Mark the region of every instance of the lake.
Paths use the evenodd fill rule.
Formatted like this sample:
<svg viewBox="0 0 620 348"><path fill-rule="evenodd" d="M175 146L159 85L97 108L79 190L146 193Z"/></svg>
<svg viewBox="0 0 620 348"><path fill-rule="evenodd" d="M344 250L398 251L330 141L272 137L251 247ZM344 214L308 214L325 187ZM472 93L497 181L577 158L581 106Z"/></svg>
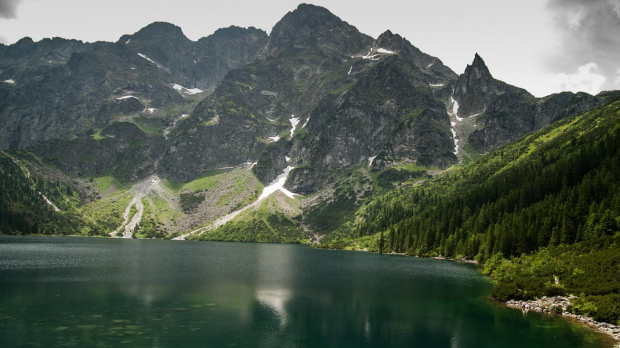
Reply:
<svg viewBox="0 0 620 348"><path fill-rule="evenodd" d="M492 302L488 297L492 286L472 265L436 260L359 252L320 250L300 245L291 245L127 239L30 237L0 236L0 347L375 347L600 347L605 344L598 335L588 329L558 317L510 309Z"/></svg>

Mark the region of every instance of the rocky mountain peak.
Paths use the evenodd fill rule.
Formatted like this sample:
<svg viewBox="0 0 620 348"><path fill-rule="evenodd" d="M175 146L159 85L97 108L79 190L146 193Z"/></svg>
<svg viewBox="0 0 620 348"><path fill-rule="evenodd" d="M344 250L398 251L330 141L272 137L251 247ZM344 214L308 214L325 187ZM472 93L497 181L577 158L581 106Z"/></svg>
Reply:
<svg viewBox="0 0 620 348"><path fill-rule="evenodd" d="M325 8L308 4L301 4L293 11L288 13L273 27L267 44L261 55L266 56L292 49L316 49L326 52L339 52L345 55L357 54L368 48L372 42L372 38L359 32L355 27L343 21Z"/></svg>
<svg viewBox="0 0 620 348"><path fill-rule="evenodd" d="M133 36L134 38L139 39L149 39L154 40L161 39L175 39L188 40L184 34L181 28L177 26L170 23L164 22L155 22L148 25L137 32Z"/></svg>
<svg viewBox="0 0 620 348"><path fill-rule="evenodd" d="M397 50L402 48L403 43L404 39L400 35L392 33L390 30L387 30L378 37L375 41L375 45L382 48L389 49Z"/></svg>
<svg viewBox="0 0 620 348"><path fill-rule="evenodd" d="M485 111L492 100L498 96L509 93L528 98L532 97L528 92L524 90L494 79L484 61L476 52L472 65L467 65L464 73L460 75L455 84L453 97L459 104L459 113L463 116L469 116L481 113Z"/></svg>
<svg viewBox="0 0 620 348"><path fill-rule="evenodd" d="M465 70L465 74L463 75L470 77L478 79L482 78L486 78L491 79L493 78L488 68L483 60L478 53L476 53L472 64L467 66Z"/></svg>

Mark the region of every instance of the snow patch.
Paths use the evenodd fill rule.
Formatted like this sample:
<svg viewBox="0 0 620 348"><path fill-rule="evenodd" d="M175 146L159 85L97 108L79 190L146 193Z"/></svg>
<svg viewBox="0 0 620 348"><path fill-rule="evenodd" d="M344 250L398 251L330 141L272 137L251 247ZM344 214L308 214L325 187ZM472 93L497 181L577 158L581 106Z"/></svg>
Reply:
<svg viewBox="0 0 620 348"><path fill-rule="evenodd" d="M280 138L279 134L278 136L270 137L267 138L273 142L277 142Z"/></svg>
<svg viewBox="0 0 620 348"><path fill-rule="evenodd" d="M160 66L148 57L145 55L141 53L137 53L139 56L145 59L159 67Z"/></svg>
<svg viewBox="0 0 620 348"><path fill-rule="evenodd" d="M287 190L283 187L287 179L289 173L294 167L289 166L284 169L283 173L278 176L269 186L265 187L261 195L256 202L260 202L275 192L279 190L289 197L294 199L295 194Z"/></svg>
<svg viewBox="0 0 620 348"><path fill-rule="evenodd" d="M15 81L13 79L10 79L2 81L5 83L11 84L11 85L15 84Z"/></svg>
<svg viewBox="0 0 620 348"><path fill-rule="evenodd" d="M451 122L451 125L452 127L456 126L456 122Z"/></svg>
<svg viewBox="0 0 620 348"><path fill-rule="evenodd" d="M123 100L131 98L134 98L140 100L136 97L131 95L126 95L128 96L123 96L115 99L119 100Z"/></svg>
<svg viewBox="0 0 620 348"><path fill-rule="evenodd" d="M182 119L187 117L190 115L188 114L182 114L180 118Z"/></svg>
<svg viewBox="0 0 620 348"><path fill-rule="evenodd" d="M381 48L377 49L378 54L379 53L388 54L395 54L395 52L382 48Z"/></svg>
<svg viewBox="0 0 620 348"><path fill-rule="evenodd" d="M156 109L157 108L147 108L148 111L152 114Z"/></svg>
<svg viewBox="0 0 620 348"><path fill-rule="evenodd" d="M295 118L294 115L290 115L293 116L288 120L291 122L292 126L290 133L291 137L293 137L294 133L295 130L297 125L299 124L300 120L299 118Z"/></svg>
<svg viewBox="0 0 620 348"><path fill-rule="evenodd" d="M451 95L451 100L453 104L452 110L454 111L452 113L458 121L463 121L463 119L458 116L458 111L459 105L457 101Z"/></svg>
<svg viewBox="0 0 620 348"><path fill-rule="evenodd" d="M308 117L308 118L302 126L302 128L305 128L308 123L310 119L310 117Z"/></svg>
<svg viewBox="0 0 620 348"><path fill-rule="evenodd" d="M368 167L369 169L372 165L374 161L374 159L378 156L371 156L373 157L369 157L368 159L369 165L368 163Z"/></svg>
<svg viewBox="0 0 620 348"><path fill-rule="evenodd" d="M179 92L179 93L183 94L183 93L191 95L202 93L204 92L204 91L197 88L190 89L175 83L173 84L173 88Z"/></svg>
<svg viewBox="0 0 620 348"><path fill-rule="evenodd" d="M200 89L196 88L191 88L193 89L186 89L186 93L191 95L196 94L203 93L204 91Z"/></svg>
<svg viewBox="0 0 620 348"><path fill-rule="evenodd" d="M444 83L436 84L430 84L429 82L429 86L434 87L441 87L445 85Z"/></svg>
<svg viewBox="0 0 620 348"><path fill-rule="evenodd" d="M361 57L364 59L371 60L375 61L380 59L376 57L379 55L377 54L371 55L372 51L372 49L371 48L367 55Z"/></svg>
<svg viewBox="0 0 620 348"><path fill-rule="evenodd" d="M451 131L453 135L454 145L455 143L454 154L457 155L458 155L459 148L457 136L456 130L453 128L452 127Z"/></svg>
<svg viewBox="0 0 620 348"><path fill-rule="evenodd" d="M434 62L431 63L425 68L428 69L434 65Z"/></svg>
<svg viewBox="0 0 620 348"><path fill-rule="evenodd" d="M289 160L292 158L285 156L285 159L287 163L291 161Z"/></svg>
<svg viewBox="0 0 620 348"><path fill-rule="evenodd" d="M353 68L351 65L349 72L348 70L348 75L350 75L352 71L352 67Z"/></svg>
<svg viewBox="0 0 620 348"><path fill-rule="evenodd" d="M129 44L131 40L132 39L128 39L125 44Z"/></svg>

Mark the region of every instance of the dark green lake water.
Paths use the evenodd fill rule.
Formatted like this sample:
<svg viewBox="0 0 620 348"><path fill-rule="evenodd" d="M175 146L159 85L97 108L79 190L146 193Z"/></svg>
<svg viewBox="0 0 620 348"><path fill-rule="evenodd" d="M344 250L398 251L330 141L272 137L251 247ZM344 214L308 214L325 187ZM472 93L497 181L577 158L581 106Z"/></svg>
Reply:
<svg viewBox="0 0 620 348"><path fill-rule="evenodd" d="M0 237L0 347L125 347L495 347L602 347L600 336L560 318L505 308L490 301L487 297L491 288L489 281L477 273L473 266L451 262L358 252L318 250L305 246L233 243L80 238Z"/></svg>

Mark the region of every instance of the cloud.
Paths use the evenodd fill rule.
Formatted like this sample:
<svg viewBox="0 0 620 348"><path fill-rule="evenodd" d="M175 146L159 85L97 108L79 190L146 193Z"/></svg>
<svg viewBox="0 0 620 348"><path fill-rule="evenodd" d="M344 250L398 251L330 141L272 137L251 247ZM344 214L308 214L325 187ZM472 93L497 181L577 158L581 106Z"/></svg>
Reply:
<svg viewBox="0 0 620 348"><path fill-rule="evenodd" d="M559 34L559 50L553 53L549 62L549 69L558 75L573 76L578 80L582 77L598 75L605 77L605 80L601 86L602 89L615 89L620 88L620 81L615 78L620 67L620 0L548 0L547 6L552 12L554 26ZM597 73L593 73L594 66L587 64L595 64ZM599 83L595 80L589 80L593 84ZM576 71L578 73L566 73ZM569 80L575 82L574 78Z"/></svg>
<svg viewBox="0 0 620 348"><path fill-rule="evenodd" d="M0 18L12 19L17 17L16 16L17 12L17 8L22 0L0 0Z"/></svg>
<svg viewBox="0 0 620 348"><path fill-rule="evenodd" d="M603 90L603 87L608 79L603 75L601 73L600 69L596 63L590 62L579 67L574 73L562 73L550 74L546 76L543 83L544 87L543 88L549 91L560 91L585 92L594 95Z"/></svg>

